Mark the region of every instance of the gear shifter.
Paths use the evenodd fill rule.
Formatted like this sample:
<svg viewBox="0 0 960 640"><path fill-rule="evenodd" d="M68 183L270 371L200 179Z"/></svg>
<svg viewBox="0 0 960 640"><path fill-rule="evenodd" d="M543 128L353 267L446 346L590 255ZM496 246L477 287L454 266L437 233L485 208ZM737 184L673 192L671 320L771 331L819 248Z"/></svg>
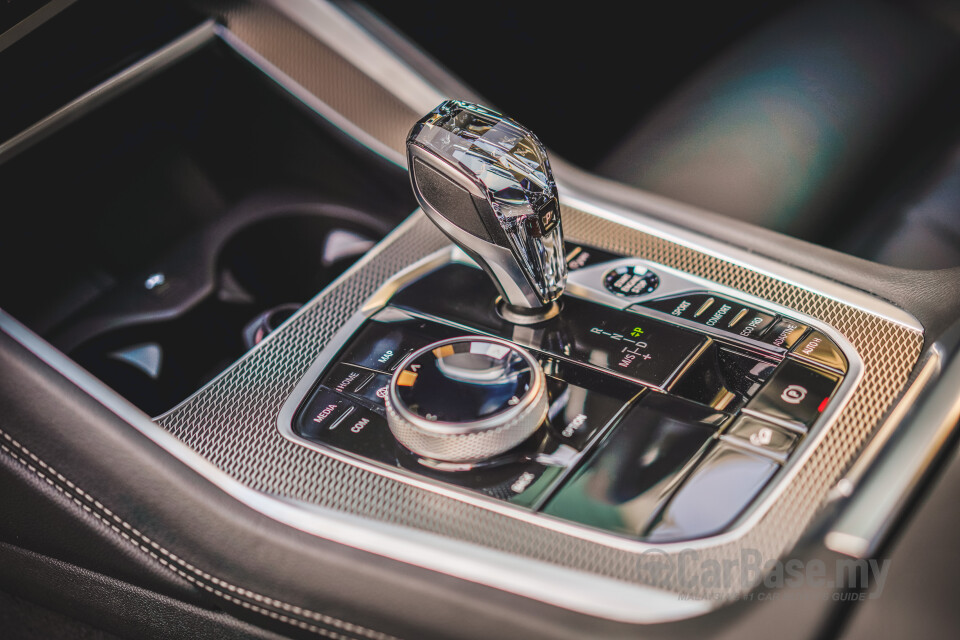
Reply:
<svg viewBox="0 0 960 640"><path fill-rule="evenodd" d="M553 317L559 309L556 300L562 294L566 278L566 270L558 195L545 149L533 133L514 121L494 111L466 102L448 99L414 125L407 139L408 160L412 186L420 205L434 223L484 269L493 280L502 297L499 310L505 319L518 324L532 324Z"/></svg>

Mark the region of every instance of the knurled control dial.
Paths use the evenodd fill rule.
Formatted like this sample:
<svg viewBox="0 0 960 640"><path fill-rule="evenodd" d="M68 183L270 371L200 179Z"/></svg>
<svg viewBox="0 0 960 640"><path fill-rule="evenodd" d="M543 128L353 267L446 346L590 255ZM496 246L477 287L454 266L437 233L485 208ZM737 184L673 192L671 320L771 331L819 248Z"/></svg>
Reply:
<svg viewBox="0 0 960 640"><path fill-rule="evenodd" d="M399 442L412 451L424 457L447 462L475 462L487 459L509 450L528 438L545 419L547 408L545 375L537 362L529 353L506 341L490 337L466 336L435 342L410 354L401 362L392 378L386 400L387 417L390 429Z"/></svg>

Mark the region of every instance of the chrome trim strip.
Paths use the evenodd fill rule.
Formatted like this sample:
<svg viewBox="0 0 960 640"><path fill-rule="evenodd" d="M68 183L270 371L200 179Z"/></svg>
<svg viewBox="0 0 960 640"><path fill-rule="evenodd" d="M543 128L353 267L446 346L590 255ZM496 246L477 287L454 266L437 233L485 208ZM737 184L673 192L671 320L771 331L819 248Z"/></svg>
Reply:
<svg viewBox="0 0 960 640"><path fill-rule="evenodd" d="M948 357L940 349L934 348L915 379L862 455L843 479L838 482L833 493L835 499L850 498L824 539L824 544L833 551L857 558L871 557L879 551L897 517L907 505L917 488L930 471L936 459L960 425L960 359L956 350Z"/></svg>
<svg viewBox="0 0 960 640"><path fill-rule="evenodd" d="M0 146L0 165L102 104L153 76L214 40L216 33L214 20L207 20L185 34L88 91L4 142Z"/></svg>
<svg viewBox="0 0 960 640"><path fill-rule="evenodd" d="M51 0L5 31L0 32L0 52L2 52L73 4L77 0Z"/></svg>

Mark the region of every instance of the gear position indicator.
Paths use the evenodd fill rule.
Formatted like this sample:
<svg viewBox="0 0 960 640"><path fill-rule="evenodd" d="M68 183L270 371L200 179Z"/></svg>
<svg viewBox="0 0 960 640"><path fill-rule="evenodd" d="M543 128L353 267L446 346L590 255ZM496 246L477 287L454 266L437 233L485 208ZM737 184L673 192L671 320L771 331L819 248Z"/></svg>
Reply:
<svg viewBox="0 0 960 640"><path fill-rule="evenodd" d="M593 315L595 321L576 343L585 351L580 357L583 361L602 366L616 373L659 388L665 388L685 362L693 355L699 352L707 342L707 338L700 334L654 320L627 313L604 309L601 313Z"/></svg>

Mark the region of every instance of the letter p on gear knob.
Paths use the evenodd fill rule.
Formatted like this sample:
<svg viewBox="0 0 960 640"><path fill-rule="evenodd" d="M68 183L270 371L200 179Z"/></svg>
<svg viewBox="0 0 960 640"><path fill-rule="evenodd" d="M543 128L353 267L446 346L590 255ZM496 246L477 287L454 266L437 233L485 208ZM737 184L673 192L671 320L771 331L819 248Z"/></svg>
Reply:
<svg viewBox="0 0 960 640"><path fill-rule="evenodd" d="M555 301L562 293L567 279L558 194L545 149L533 133L514 121L494 111L467 102L447 100L415 124L407 139L408 160L412 187L420 205L433 222L481 266L494 281L515 321L540 321L556 312Z"/></svg>

